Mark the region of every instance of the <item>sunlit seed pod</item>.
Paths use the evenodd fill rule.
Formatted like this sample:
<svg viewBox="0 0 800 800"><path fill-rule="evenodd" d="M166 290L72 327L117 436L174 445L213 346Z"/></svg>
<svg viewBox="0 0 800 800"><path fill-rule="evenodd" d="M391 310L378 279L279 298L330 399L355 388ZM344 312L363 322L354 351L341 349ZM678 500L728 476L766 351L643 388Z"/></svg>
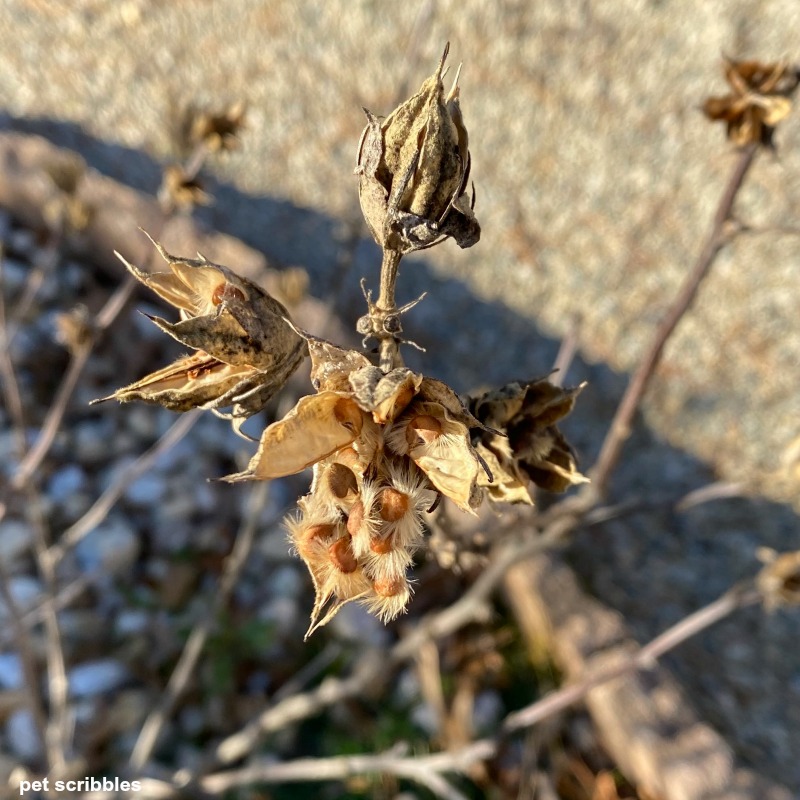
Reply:
<svg viewBox="0 0 800 800"><path fill-rule="evenodd" d="M392 487L385 487L380 491L379 508L379 514L382 519L387 522L395 522L403 518L408 512L411 505L411 501L408 495Z"/></svg>
<svg viewBox="0 0 800 800"><path fill-rule="evenodd" d="M355 572L358 567L358 563L352 549L351 540L350 536L345 536L338 539L329 546L328 550L332 564L339 572L347 574Z"/></svg>

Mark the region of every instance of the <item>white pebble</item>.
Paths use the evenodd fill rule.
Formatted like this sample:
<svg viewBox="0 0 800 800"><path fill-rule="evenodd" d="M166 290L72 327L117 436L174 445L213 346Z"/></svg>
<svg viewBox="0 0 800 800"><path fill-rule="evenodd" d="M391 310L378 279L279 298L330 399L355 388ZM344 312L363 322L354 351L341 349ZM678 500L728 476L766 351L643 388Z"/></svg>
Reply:
<svg viewBox="0 0 800 800"><path fill-rule="evenodd" d="M0 688L12 690L22 688L24 679L20 656L15 653L4 653L0 655Z"/></svg>
<svg viewBox="0 0 800 800"><path fill-rule="evenodd" d="M77 698L90 697L116 690L125 684L129 679L129 673L123 664L111 659L105 659L77 665L68 671L68 681L71 696Z"/></svg>
<svg viewBox="0 0 800 800"><path fill-rule="evenodd" d="M32 714L28 709L24 708L13 712L7 720L5 728L7 744L11 751L19 758L24 761L32 761L37 759L41 752L41 743Z"/></svg>
<svg viewBox="0 0 800 800"><path fill-rule="evenodd" d="M131 567L138 557L140 547L140 543L137 535L127 522L115 517L111 517L89 533L77 544L75 552L81 567L88 572L97 570L111 574L117 574L125 571Z"/></svg>

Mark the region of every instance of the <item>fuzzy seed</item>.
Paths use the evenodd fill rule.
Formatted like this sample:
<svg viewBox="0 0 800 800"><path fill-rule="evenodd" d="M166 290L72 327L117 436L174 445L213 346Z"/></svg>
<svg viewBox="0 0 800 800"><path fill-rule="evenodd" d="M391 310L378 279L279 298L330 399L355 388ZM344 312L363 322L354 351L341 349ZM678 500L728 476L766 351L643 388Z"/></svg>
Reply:
<svg viewBox="0 0 800 800"><path fill-rule="evenodd" d="M429 444L437 439L441 435L442 429L441 421L430 415L416 415L408 424L406 436L409 447L414 447L421 443Z"/></svg>
<svg viewBox="0 0 800 800"><path fill-rule="evenodd" d="M354 504L350 512L347 522L347 531L352 536L356 536L360 530L364 517L364 506L362 500L359 498Z"/></svg>
<svg viewBox="0 0 800 800"><path fill-rule="evenodd" d="M331 561L336 569L341 572L347 574L354 572L357 568L358 564L352 549L350 536L344 536L334 542L328 549L330 555Z"/></svg>
<svg viewBox="0 0 800 800"><path fill-rule="evenodd" d="M404 592L406 588L406 582L404 578L396 578L389 578L376 580L373 585L374 592L381 597L392 597L400 594Z"/></svg>
<svg viewBox="0 0 800 800"><path fill-rule="evenodd" d="M306 557L312 550L314 543L331 537L335 532L335 525L323 523L319 524L311 525L300 533L297 543L298 550L301 556Z"/></svg>
<svg viewBox="0 0 800 800"><path fill-rule="evenodd" d="M394 546L394 536L391 534L384 536L378 536L371 538L369 543L370 551L378 555L385 555L391 552Z"/></svg>
<svg viewBox="0 0 800 800"><path fill-rule="evenodd" d="M398 521L407 513L410 503L410 499L408 495L391 487L387 487L382 490L381 495L379 514L384 521L391 522Z"/></svg>

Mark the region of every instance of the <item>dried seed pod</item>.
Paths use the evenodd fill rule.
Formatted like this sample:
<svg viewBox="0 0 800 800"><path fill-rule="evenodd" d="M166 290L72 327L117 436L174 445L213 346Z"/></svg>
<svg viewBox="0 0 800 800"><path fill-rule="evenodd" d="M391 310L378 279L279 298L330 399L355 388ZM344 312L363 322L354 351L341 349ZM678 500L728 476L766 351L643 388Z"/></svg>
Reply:
<svg viewBox="0 0 800 800"><path fill-rule="evenodd" d="M480 466L477 456L471 444L468 427L453 419L441 404L415 400L403 416L398 419L386 436L387 445L396 453L409 456L437 490L454 501L462 509L470 513L479 505L481 497L477 485L477 477Z"/></svg>
<svg viewBox="0 0 800 800"><path fill-rule="evenodd" d="M363 213L376 242L384 248L404 253L431 246L451 235L462 248L472 246L480 238L480 227L472 212L473 202L465 195L470 169L467 131L464 125L459 102L458 76L446 97L441 79L449 48L448 44L434 74L424 82L418 93L395 109L382 123L365 108L368 123L362 135L358 155L359 195Z"/></svg>
<svg viewBox="0 0 800 800"><path fill-rule="evenodd" d="M375 422L382 425L392 421L407 407L417 392L424 378L405 368L396 368L385 374L376 366L367 366L350 373L349 381L354 397L362 409L371 413Z"/></svg>
<svg viewBox="0 0 800 800"><path fill-rule="evenodd" d="M527 383L514 382L471 401L472 412L490 429L480 432L476 448L494 477L492 481L479 480L487 490L491 499L501 502L530 502L530 495L526 491L528 480L549 491L561 492L573 485L587 480L578 470L574 452L555 424L572 411L577 397L586 384L571 388L557 387L544 377Z"/></svg>
<svg viewBox="0 0 800 800"><path fill-rule="evenodd" d="M791 110L791 95L797 87L800 74L799 70L792 70L786 62L768 64L756 61L738 61L725 58L724 62L725 76L732 92L724 96L707 98L702 109L710 120L726 122L727 136L737 147L756 142L769 147L772 143L775 126L788 116Z"/></svg>
<svg viewBox="0 0 800 800"><path fill-rule="evenodd" d="M239 422L260 410L302 362L306 352L306 343L285 321L286 309L257 285L238 276L227 268L204 259L183 259L170 255L158 242L152 242L170 268L170 272L150 274L131 264L117 254L131 274L180 311L181 321L173 324L156 317L149 317L163 331L198 352L109 396L121 400L141 399L181 411L196 407L217 409L233 405L231 417ZM191 370L200 370L194 377Z"/></svg>
<svg viewBox="0 0 800 800"><path fill-rule="evenodd" d="M269 426L262 434L257 452L253 457L245 471L227 476L223 480L234 482L246 480L266 480L293 474L321 460L352 443L361 432L365 415L349 396L334 392L323 393L302 398L285 417Z"/></svg>

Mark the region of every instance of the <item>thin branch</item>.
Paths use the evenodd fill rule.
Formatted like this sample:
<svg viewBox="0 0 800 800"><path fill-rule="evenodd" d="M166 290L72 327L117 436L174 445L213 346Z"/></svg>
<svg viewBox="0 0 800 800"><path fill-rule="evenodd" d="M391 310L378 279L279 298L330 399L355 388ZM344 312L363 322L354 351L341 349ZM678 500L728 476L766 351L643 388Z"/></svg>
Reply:
<svg viewBox="0 0 800 800"><path fill-rule="evenodd" d="M155 461L179 442L189 431L198 420L202 412L198 410L193 410L182 415L161 437L154 445L119 474L116 479L78 520L64 532L59 542L50 547L50 556L56 564L60 561L67 550L75 545L103 521L119 499L138 478L150 470Z"/></svg>
<svg viewBox="0 0 800 800"><path fill-rule="evenodd" d="M633 419L658 365L667 342L683 316L691 306L702 282L707 275L719 252L730 240L732 232L728 229L735 200L758 151L758 145L752 144L741 151L715 213L709 234L696 262L657 330L649 347L641 359L633 374L605 438L598 458L590 474L592 481L585 489L586 495L601 497L605 494L608 482L631 430Z"/></svg>
<svg viewBox="0 0 800 800"><path fill-rule="evenodd" d="M507 716L502 725L502 732L508 733L532 726L546 718L565 709L582 699L593 689L612 680L638 670L652 668L661 656L737 610L758 602L763 595L749 584L733 588L708 605L684 618L642 647L623 662L592 672L576 683L568 685L548 695L536 702Z"/></svg>
<svg viewBox="0 0 800 800"><path fill-rule="evenodd" d="M38 736L43 747L46 741L47 721L47 716L40 692L40 676L30 632L23 624L21 611L11 592L9 584L9 576L5 564L0 559L0 592L7 614L10 618L11 625L17 650L20 656L29 708Z"/></svg>
<svg viewBox="0 0 800 800"><path fill-rule="evenodd" d="M252 491L246 520L227 559L211 609L195 626L189 636L179 659L171 675L158 707L151 711L143 725L131 754L129 763L132 770L140 772L150 757L164 726L178 699L187 687L203 649L216 622L219 612L225 605L236 584L252 547L256 532L260 525L260 516L268 495L269 484L265 482L257 485Z"/></svg>
<svg viewBox="0 0 800 800"><path fill-rule="evenodd" d="M107 329L118 315L130 297L135 285L135 280L129 277L119 286L108 300L97 316L93 335L76 350L60 385L35 444L28 452L11 480L11 488L18 491L26 484L42 463L54 441L77 383L87 363L94 344L99 335Z"/></svg>

